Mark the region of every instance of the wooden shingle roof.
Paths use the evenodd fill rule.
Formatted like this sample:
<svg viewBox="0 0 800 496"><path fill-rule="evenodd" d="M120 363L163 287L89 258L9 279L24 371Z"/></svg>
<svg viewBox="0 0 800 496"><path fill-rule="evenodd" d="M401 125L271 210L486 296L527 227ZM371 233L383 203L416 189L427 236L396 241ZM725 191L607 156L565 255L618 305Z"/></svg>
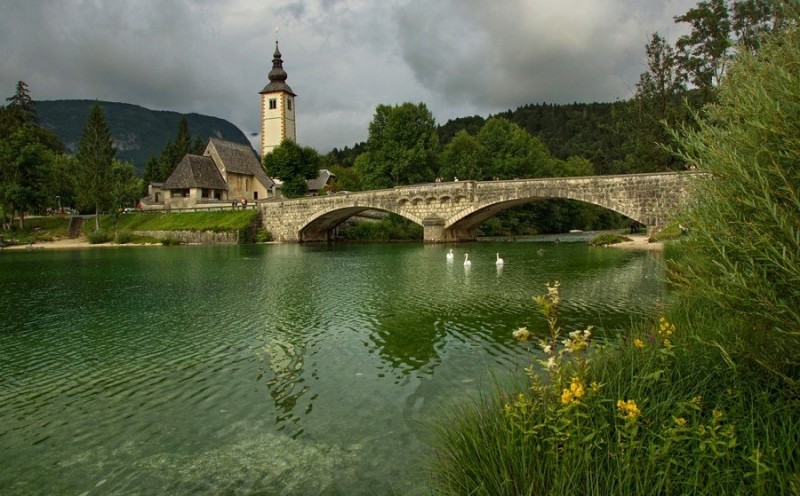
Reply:
<svg viewBox="0 0 800 496"><path fill-rule="evenodd" d="M328 182L330 178L335 177L336 176L327 169L320 169L316 178L307 180L307 186L309 191L318 191L323 189Z"/></svg>
<svg viewBox="0 0 800 496"><path fill-rule="evenodd" d="M203 188L223 190L227 190L227 186L213 160L208 157L188 154L184 156L168 179L163 183L163 189L173 190L191 188Z"/></svg>
<svg viewBox="0 0 800 496"><path fill-rule="evenodd" d="M207 157L211 155L211 146L222 161L221 165L227 173L231 173L247 175L252 175L257 179L268 189L272 187L274 183L265 173L255 153L249 145L239 143L211 137L203 155Z"/></svg>

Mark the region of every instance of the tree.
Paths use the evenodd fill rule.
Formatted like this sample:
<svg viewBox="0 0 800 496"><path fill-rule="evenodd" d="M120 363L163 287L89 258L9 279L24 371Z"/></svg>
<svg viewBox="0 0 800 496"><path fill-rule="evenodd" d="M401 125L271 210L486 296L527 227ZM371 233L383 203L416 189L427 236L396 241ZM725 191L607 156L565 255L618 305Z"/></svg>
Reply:
<svg viewBox="0 0 800 496"><path fill-rule="evenodd" d="M205 148L205 144L198 135L193 140L190 133L187 119L182 116L178 122L177 130L175 138L166 142L158 157L152 155L147 161L143 175L143 190L146 194L148 184L152 182L164 182L169 177L186 154L202 154Z"/></svg>
<svg viewBox="0 0 800 496"><path fill-rule="evenodd" d="M618 123L621 131L627 138L623 146L626 153L621 169L625 172L650 172L683 168L683 163L662 147L672 141L667 129L686 121L688 114L683 98L686 88L675 52L666 39L656 32L645 47L648 71L641 74L636 87L636 94Z"/></svg>
<svg viewBox="0 0 800 496"><path fill-rule="evenodd" d="M460 130L444 148L439 157L439 175L445 178L459 177L461 179L483 180L492 178L486 174L489 163L487 152L478 141L465 130Z"/></svg>
<svg viewBox="0 0 800 496"><path fill-rule="evenodd" d="M486 121L477 136L477 143L485 150L488 157L488 166L483 175L490 178L495 177L502 179L541 177L549 177L557 175L556 168L556 162L542 142L538 139L507 119L496 117L492 117Z"/></svg>
<svg viewBox="0 0 800 496"><path fill-rule="evenodd" d="M112 193L113 175L112 167L116 150L113 145L110 131L106 124L103 109L96 101L89 114L87 123L83 131L76 156L78 163L78 198L82 205L88 207L95 207L95 228L100 229L99 218L100 211L113 207L113 197Z"/></svg>
<svg viewBox="0 0 800 496"><path fill-rule="evenodd" d="M126 206L134 206L138 199L142 186L142 180L137 177L135 173L135 169L133 163L120 161L115 158L112 162L110 173L109 198L116 224L119 214Z"/></svg>
<svg viewBox="0 0 800 496"><path fill-rule="evenodd" d="M27 124L34 125L38 125L38 119L30 93L28 86L24 81L18 81L14 95L5 100L9 102L6 108L8 112L8 116L15 126Z"/></svg>
<svg viewBox="0 0 800 496"><path fill-rule="evenodd" d="M282 188L283 195L289 198L303 196L307 191L307 180L315 178L319 173L319 155L312 147L302 147L291 140L285 140L262 158L262 164L267 175L271 177L278 178L282 181Z"/></svg>
<svg viewBox="0 0 800 496"><path fill-rule="evenodd" d="M685 22L691 25L691 34L681 36L676 43L678 55L677 59L684 79L702 91L710 100L714 87L718 85L725 72L725 68L733 43L730 36L732 26L727 4L725 0L710 0L699 2L696 7L691 9L682 15L674 17L675 22Z"/></svg>
<svg viewBox="0 0 800 496"><path fill-rule="evenodd" d="M0 203L5 213L10 213L13 219L14 213L18 213L20 229L24 227L24 217L26 212L41 210L47 200L43 194L47 183L48 173L53 153L45 145L40 142L33 126L27 125L21 125L8 136L0 140Z"/></svg>
<svg viewBox="0 0 800 496"><path fill-rule="evenodd" d="M48 190L51 186L50 171L56 153L62 150L61 142L53 133L41 127L35 109L27 84L22 81L18 81L14 95L6 99L10 103L5 107L0 107L0 204L3 208L3 216L10 214L12 219L18 212L21 228L24 224L24 216L26 212L42 211L48 202Z"/></svg>
<svg viewBox="0 0 800 496"><path fill-rule="evenodd" d="M378 105L372 121L369 126L369 137L367 143L367 151L356 160L358 170L368 188L384 188L433 180L435 163L439 145L434 118L424 103L414 104L407 102L396 106Z"/></svg>

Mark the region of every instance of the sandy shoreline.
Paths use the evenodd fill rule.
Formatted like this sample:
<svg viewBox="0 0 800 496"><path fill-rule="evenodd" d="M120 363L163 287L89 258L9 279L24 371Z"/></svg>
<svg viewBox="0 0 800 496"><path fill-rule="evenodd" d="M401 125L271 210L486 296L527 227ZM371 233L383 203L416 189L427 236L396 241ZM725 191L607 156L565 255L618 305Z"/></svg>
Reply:
<svg viewBox="0 0 800 496"><path fill-rule="evenodd" d="M137 246L159 246L159 244L134 244L130 243L122 244L117 244L110 242L98 244L90 244L86 236L82 236L74 239L64 239L48 242L38 242L31 244L8 246L2 248L2 250L29 250L52 249L79 249L116 247Z"/></svg>
<svg viewBox="0 0 800 496"><path fill-rule="evenodd" d="M663 251L663 242L656 242L650 243L648 234L634 234L632 235L624 235L632 240L615 244L609 245L609 247L626 249L630 249L652 251Z"/></svg>
<svg viewBox="0 0 800 496"><path fill-rule="evenodd" d="M39 242L32 244L9 246L0 248L0 250L28 250L51 249L77 249L100 248L118 247L135 246L160 246L160 243L142 244L117 244L113 243L89 244L87 237L82 236L74 239L63 239L50 242ZM608 245L609 247L627 249L654 251L659 251L663 250L663 243L659 242L652 243L648 242L649 237L645 234L626 235L632 240L616 244Z"/></svg>

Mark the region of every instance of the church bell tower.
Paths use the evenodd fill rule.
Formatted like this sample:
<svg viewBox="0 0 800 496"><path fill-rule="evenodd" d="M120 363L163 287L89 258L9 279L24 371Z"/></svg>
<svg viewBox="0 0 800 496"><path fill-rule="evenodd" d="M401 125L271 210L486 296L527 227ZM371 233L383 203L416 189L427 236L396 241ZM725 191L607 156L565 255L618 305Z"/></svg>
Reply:
<svg viewBox="0 0 800 496"><path fill-rule="evenodd" d="M261 153L262 157L271 151L285 139L296 141L295 112L295 94L286 82L287 74L283 67L282 57L276 40L276 46L272 61L273 65L268 75L269 82L260 93L261 97Z"/></svg>

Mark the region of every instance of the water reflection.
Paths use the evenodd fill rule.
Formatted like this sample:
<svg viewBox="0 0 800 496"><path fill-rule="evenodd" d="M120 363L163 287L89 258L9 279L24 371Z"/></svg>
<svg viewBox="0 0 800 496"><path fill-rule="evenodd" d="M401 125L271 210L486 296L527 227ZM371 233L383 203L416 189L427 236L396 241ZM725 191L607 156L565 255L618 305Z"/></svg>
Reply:
<svg viewBox="0 0 800 496"><path fill-rule="evenodd" d="M474 393L490 370L506 371L522 362L523 353L509 334L522 325L543 334L545 327L531 300L550 281L560 279L563 291L562 324L567 329L596 325L601 336L625 324L635 315L658 306L661 290L659 259L643 254L573 245L521 243L476 243L454 247L455 261L448 263L444 246L408 245L197 247L129 249L52 253L14 253L0 258L0 315L9 316L0 320L0 467L0 486L14 493L45 494L54 486L75 494L98 490L96 484L108 494L159 493L177 494L274 491L289 494L320 493L381 494L402 488L401 493L418 493L419 487L408 487L412 462L425 454L420 419L448 400ZM495 266L495 252L502 251L507 264ZM473 265L466 270L462 260L468 249Z"/></svg>

